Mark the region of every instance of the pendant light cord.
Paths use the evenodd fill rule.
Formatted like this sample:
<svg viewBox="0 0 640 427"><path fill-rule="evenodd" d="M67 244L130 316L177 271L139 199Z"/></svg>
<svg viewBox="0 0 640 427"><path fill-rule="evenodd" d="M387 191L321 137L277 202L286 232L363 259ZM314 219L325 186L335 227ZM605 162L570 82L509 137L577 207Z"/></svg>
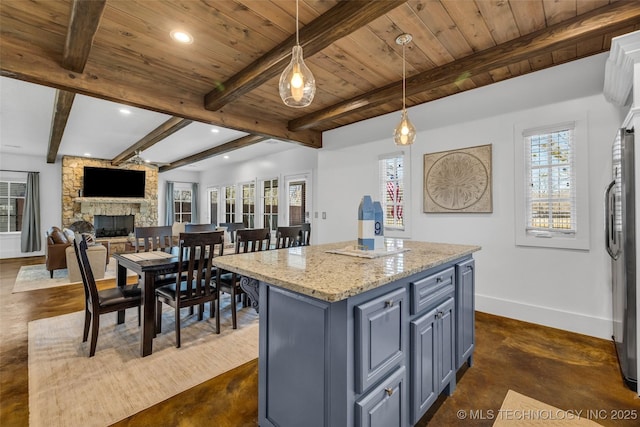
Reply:
<svg viewBox="0 0 640 427"><path fill-rule="evenodd" d="M296 0L296 44L299 45L299 38L298 19L299 19L298 16L299 15L298 8L298 0Z"/></svg>
<svg viewBox="0 0 640 427"><path fill-rule="evenodd" d="M403 111L405 111L406 110L405 103L406 90L405 75L406 71L405 70L405 44L407 43L403 43L402 47L403 59Z"/></svg>

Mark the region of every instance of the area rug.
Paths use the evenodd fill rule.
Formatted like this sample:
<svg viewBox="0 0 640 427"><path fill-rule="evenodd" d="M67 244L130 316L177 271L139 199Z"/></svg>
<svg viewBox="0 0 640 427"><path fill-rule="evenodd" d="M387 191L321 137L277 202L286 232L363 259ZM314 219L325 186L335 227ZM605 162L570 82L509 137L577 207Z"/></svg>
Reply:
<svg viewBox="0 0 640 427"><path fill-rule="evenodd" d="M115 325L115 314L102 315L95 357L88 358L89 342L82 343L83 311L30 322L28 329L29 410L30 427L48 426L107 426L258 357L258 316L253 308L238 310L238 329L232 330L229 299L225 298L221 311L221 334L215 334L215 319L210 319L206 310L204 321L197 321L197 314L189 316L189 309L183 309L181 319L181 348L175 348L174 313L168 306L163 313L162 333L154 339L152 355L142 358L139 353L140 331L137 320L137 309L127 310L125 325Z"/></svg>
<svg viewBox="0 0 640 427"><path fill-rule="evenodd" d="M495 421L492 427L528 427L532 426L559 427L597 427L601 425L587 418L590 415L584 411L578 410L563 410L544 403L516 392L512 390L508 390L507 394L499 411L495 416Z"/></svg>
<svg viewBox="0 0 640 427"><path fill-rule="evenodd" d="M67 269L54 270L53 278L50 277L50 272L46 269L45 264L22 266L19 271L12 292L13 293L23 292L50 288L60 286L75 284L81 282L69 282ZM117 263L114 258L111 258L106 270L104 279L97 279L96 282L115 278L117 274ZM128 271L127 276L131 277L136 275L133 271Z"/></svg>

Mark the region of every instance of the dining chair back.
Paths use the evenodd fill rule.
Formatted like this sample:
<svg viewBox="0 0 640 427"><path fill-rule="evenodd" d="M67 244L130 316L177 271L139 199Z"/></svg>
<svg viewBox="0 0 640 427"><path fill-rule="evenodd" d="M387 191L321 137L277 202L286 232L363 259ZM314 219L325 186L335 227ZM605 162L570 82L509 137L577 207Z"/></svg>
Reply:
<svg viewBox="0 0 640 427"><path fill-rule="evenodd" d="M217 226L213 223L209 224L185 224L185 232L190 233L197 232L201 232L216 231Z"/></svg>
<svg viewBox="0 0 640 427"><path fill-rule="evenodd" d="M237 329L237 298L241 297L245 308L248 304L247 295L240 287L240 275L234 272L219 271L219 284L217 287L217 304L219 310L220 298L220 292L230 293L231 299L232 321L233 329ZM268 228L262 228L260 229L245 229L237 230L237 237L235 249L236 254L262 251L269 248L270 242L270 232Z"/></svg>
<svg viewBox="0 0 640 427"><path fill-rule="evenodd" d="M300 241L302 237L302 226L288 226L286 227L278 227L277 231L276 244L276 249L287 248L300 245Z"/></svg>
<svg viewBox="0 0 640 427"><path fill-rule="evenodd" d="M302 233L301 238L300 245L305 246L306 246L310 245L311 225L310 223L303 223L302 225L301 223Z"/></svg>
<svg viewBox="0 0 640 427"><path fill-rule="evenodd" d="M180 330L180 308L199 306L198 319L202 321L205 303L210 302L210 315L212 319L215 313L214 301L217 296L216 289L219 281L217 271L212 265L212 261L215 256L222 256L224 249L224 231L211 231L207 232L180 233L179 240L179 255L178 272L174 283L162 286L156 289L156 332L161 333L162 309L162 302L174 308L175 316L176 347L181 347ZM219 334L219 311L216 326Z"/></svg>
<svg viewBox="0 0 640 427"><path fill-rule="evenodd" d="M162 250L173 246L173 231L172 226L151 226L147 227L137 227L134 229L135 239L135 246L136 252L148 252L154 250Z"/></svg>
<svg viewBox="0 0 640 427"><path fill-rule="evenodd" d="M244 229L247 227L241 222L234 222L232 223L221 223L220 222L219 227L225 227L228 233L229 233L230 241L231 243L235 243L236 236L237 230Z"/></svg>
<svg viewBox="0 0 640 427"><path fill-rule="evenodd" d="M87 253L88 246L84 236L79 243L77 238L73 242L74 248L84 287L85 301L85 317L83 337L83 342L87 341L90 326L91 324L91 336L89 357L95 356L99 327L100 315L111 312L119 311L134 307L138 307L138 324L140 324L141 291L137 285L120 287L98 290L91 267Z"/></svg>

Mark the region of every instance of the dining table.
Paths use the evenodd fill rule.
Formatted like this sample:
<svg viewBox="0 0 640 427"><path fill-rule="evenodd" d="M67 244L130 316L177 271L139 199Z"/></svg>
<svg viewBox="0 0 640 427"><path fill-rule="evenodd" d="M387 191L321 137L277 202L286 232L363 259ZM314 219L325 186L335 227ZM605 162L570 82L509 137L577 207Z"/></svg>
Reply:
<svg viewBox="0 0 640 427"><path fill-rule="evenodd" d="M149 356L152 352L153 339L155 334L155 291L158 286L166 283L166 281L159 281L158 278L163 275L174 274L178 272L179 259L177 246L163 251L159 250L146 252L126 253L115 253L111 256L117 261L117 286L125 287L127 279L127 270L131 270L140 276L139 286L141 287L142 297L140 348L141 357ZM124 323L124 311L118 313L118 323ZM186 267L187 260L183 261Z"/></svg>

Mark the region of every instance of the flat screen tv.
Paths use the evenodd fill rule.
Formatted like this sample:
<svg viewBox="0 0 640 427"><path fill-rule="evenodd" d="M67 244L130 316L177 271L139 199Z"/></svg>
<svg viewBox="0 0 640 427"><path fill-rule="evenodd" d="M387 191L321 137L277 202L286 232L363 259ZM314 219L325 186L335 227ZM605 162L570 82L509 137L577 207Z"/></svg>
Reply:
<svg viewBox="0 0 640 427"><path fill-rule="evenodd" d="M108 168L90 167L84 166L83 197L111 197L134 198L145 198L145 171Z"/></svg>

